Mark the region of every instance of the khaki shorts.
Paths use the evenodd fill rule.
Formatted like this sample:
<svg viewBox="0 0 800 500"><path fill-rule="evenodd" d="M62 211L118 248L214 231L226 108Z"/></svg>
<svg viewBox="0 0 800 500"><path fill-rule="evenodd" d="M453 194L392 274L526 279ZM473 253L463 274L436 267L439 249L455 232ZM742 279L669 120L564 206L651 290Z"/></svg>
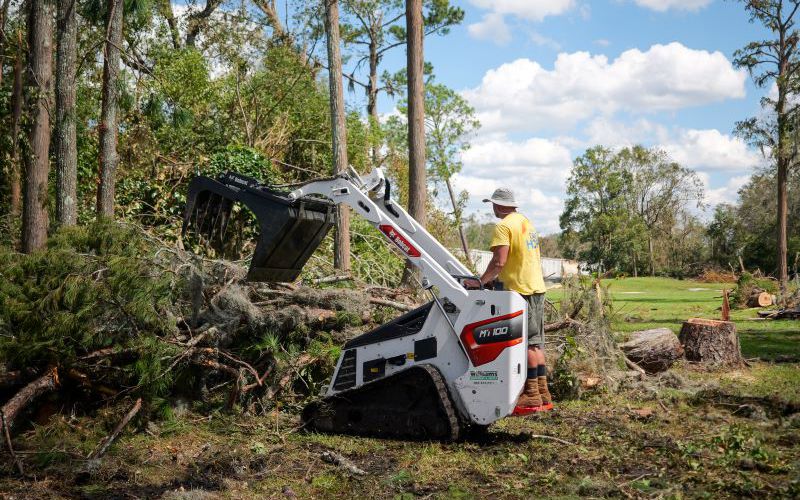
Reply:
<svg viewBox="0 0 800 500"><path fill-rule="evenodd" d="M531 347L537 347L544 349L545 340L544 337L544 309L545 293L540 293L531 295L522 295L528 305L528 345Z"/></svg>

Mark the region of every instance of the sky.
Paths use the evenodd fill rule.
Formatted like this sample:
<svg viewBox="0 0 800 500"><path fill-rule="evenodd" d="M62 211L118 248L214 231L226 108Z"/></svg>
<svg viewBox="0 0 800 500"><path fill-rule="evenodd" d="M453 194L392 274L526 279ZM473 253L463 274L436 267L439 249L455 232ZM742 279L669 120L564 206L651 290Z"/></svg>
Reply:
<svg viewBox="0 0 800 500"><path fill-rule="evenodd" d="M733 135L736 122L759 113L759 99L770 90L755 87L746 71L733 67L733 52L750 41L766 36L762 28L750 23L740 2L728 0L457 0L453 3L465 9L465 21L445 36L425 39L425 59L433 64L437 81L459 91L473 106L482 125L471 141L472 147L462 154L463 170L454 180L457 187L470 193L467 213L488 214L488 207L480 202L498 186L512 187L524 212L544 235L557 232L572 160L597 143L614 148L637 144L660 147L680 163L697 171L706 188L706 202L710 208L721 202L735 202L738 190L765 159ZM406 64L403 49L392 52L382 63L393 72ZM378 104L382 113L392 113L396 103L385 95ZM352 93L347 98L356 105L364 97Z"/></svg>

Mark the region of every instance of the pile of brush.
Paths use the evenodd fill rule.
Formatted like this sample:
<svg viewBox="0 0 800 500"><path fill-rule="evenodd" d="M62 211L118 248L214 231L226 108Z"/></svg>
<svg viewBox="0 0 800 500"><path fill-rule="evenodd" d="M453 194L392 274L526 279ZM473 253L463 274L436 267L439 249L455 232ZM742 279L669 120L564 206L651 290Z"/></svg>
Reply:
<svg viewBox="0 0 800 500"><path fill-rule="evenodd" d="M3 431L19 426L38 407L47 406L65 411L90 412L108 405L141 400L136 411L158 413L177 399L192 401L202 409L241 407L244 411L263 412L277 405L293 406L318 393L331 374L343 342L415 306L413 296L399 291L353 284L341 276L310 285L249 283L244 280L245 269L229 262L204 260L159 242L137 227L101 222L89 227L67 228L56 232L45 251L26 256L0 246L0 400Z"/></svg>

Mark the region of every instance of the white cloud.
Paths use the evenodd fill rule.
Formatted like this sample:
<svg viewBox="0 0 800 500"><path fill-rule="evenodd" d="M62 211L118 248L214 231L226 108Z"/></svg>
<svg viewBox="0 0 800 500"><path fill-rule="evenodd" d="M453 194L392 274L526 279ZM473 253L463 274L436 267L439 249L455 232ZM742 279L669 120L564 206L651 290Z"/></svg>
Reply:
<svg viewBox="0 0 800 500"><path fill-rule="evenodd" d="M611 43L609 40L605 39L598 39L593 41L593 43L599 46L603 47L607 47L612 44Z"/></svg>
<svg viewBox="0 0 800 500"><path fill-rule="evenodd" d="M750 171L764 162L763 157L758 153L750 149L741 139L722 133L715 129L698 130L694 129L682 130L670 141L661 145L675 160L685 166L695 169L733 173Z"/></svg>
<svg viewBox="0 0 800 500"><path fill-rule="evenodd" d="M588 52L560 53L550 71L530 59L519 59L488 71L478 87L464 91L465 96L475 108L485 129L502 131L565 128L598 115L610 115L621 110L639 113L677 109L711 103L727 99L745 97L746 71L734 69L723 53L691 49L675 42L667 45L655 45L643 53L638 49L627 50L611 62L605 55L592 55Z"/></svg>
<svg viewBox="0 0 800 500"><path fill-rule="evenodd" d="M661 125L642 118L628 123L624 123L604 117L597 117L588 124L584 131L587 138L584 146L603 145L609 147L628 147L636 144L657 143L667 141L669 136L667 128Z"/></svg>
<svg viewBox="0 0 800 500"><path fill-rule="evenodd" d="M572 163L572 156L569 149L557 141L539 138L531 138L521 141L513 141L503 136L494 136L477 142L461 156L464 166L461 173L453 179L458 190L466 190L470 193L469 212L488 213L488 207L480 201L490 195L495 188L503 186L512 188L521 205L520 210L532 220L540 232L548 234L559 230L558 219L563 207L563 196L565 185Z"/></svg>
<svg viewBox="0 0 800 500"><path fill-rule="evenodd" d="M511 41L511 33L509 28L504 19L503 14L492 12L485 15L481 21L467 26L467 31L471 37L482 40L488 40L500 45L504 45Z"/></svg>
<svg viewBox="0 0 800 500"><path fill-rule="evenodd" d="M678 10L693 11L697 11L709 5L714 0L633 0L637 5L660 12L664 12L671 9Z"/></svg>
<svg viewBox="0 0 800 500"><path fill-rule="evenodd" d="M739 189L747 183L750 177L749 175L736 176L731 178L722 186L715 188L710 188L711 182L710 176L705 172L699 172L698 175L705 188L705 202L712 207L722 203L734 204L737 202Z"/></svg>
<svg viewBox="0 0 800 500"><path fill-rule="evenodd" d="M513 15L523 19L534 21L542 21L545 17L560 15L572 9L577 4L576 0L471 0L471 3L478 7L490 10L494 13L506 15L507 14Z"/></svg>

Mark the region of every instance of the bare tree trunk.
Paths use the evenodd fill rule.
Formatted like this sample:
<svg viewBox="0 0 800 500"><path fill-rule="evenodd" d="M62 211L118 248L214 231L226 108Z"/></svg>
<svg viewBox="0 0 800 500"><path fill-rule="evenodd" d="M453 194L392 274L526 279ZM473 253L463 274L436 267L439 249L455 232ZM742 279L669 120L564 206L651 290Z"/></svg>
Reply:
<svg viewBox="0 0 800 500"><path fill-rule="evenodd" d="M785 301L787 295L788 275L787 259L788 241L787 237L788 227L788 196L787 192L788 176L787 160L780 155L778 161L777 184L777 207L778 229L778 277L780 284L780 290L782 301Z"/></svg>
<svg viewBox="0 0 800 500"><path fill-rule="evenodd" d="M343 93L339 28L339 9L337 0L325 0L326 13L325 22L329 68L330 105L334 162L334 174L346 172L348 164L346 144L347 144L344 100ZM336 269L347 272L350 270L349 208L339 203L337 207L337 224L334 251L334 265Z"/></svg>
<svg viewBox="0 0 800 500"><path fill-rule="evenodd" d="M23 91L23 58L24 52L22 34L21 30L17 31L18 45L18 49L15 61L14 67L11 102L12 113L11 118L11 148L12 150L10 180L10 209L12 215L19 215L21 208L21 183L20 144L19 140L20 132L22 111L24 98Z"/></svg>
<svg viewBox="0 0 800 500"><path fill-rule="evenodd" d="M458 228L460 238L466 261L469 267L472 267L472 263L466 236L464 231L462 222L461 211L457 204L455 195L449 176L445 180L454 213L455 220Z"/></svg>
<svg viewBox="0 0 800 500"><path fill-rule="evenodd" d="M102 103L99 134L100 138L99 165L100 175L97 196L97 217L113 217L114 207L116 173L119 161L117 149L118 139L118 129L117 120L118 104L117 85L120 62L120 49L122 42L123 18L123 8L124 2L120 0L109 0L110 5L107 23L107 38L104 48L104 62L102 88Z"/></svg>
<svg viewBox="0 0 800 500"><path fill-rule="evenodd" d="M52 81L52 5L46 0L29 0L28 25L29 47L29 58L26 88L32 121L29 133L29 152L25 156L26 171L24 188L22 241L22 252L29 253L44 246L47 237L48 219L47 203L48 199L49 151L50 139L50 104L49 97Z"/></svg>
<svg viewBox="0 0 800 500"><path fill-rule="evenodd" d="M409 214L424 227L426 223L426 197L427 193L426 176L424 113L423 60L423 31L422 0L407 0L406 5L407 39L408 116L409 166Z"/></svg>
<svg viewBox="0 0 800 500"><path fill-rule="evenodd" d="M77 21L75 0L58 0L57 13L57 48L56 93L55 155L56 171L56 219L59 225L75 225L77 221L77 160L75 107L76 101L75 79L76 75Z"/></svg>
<svg viewBox="0 0 800 500"><path fill-rule="evenodd" d="M655 277L655 273L654 252L653 240L652 236L648 236L649 255L650 265L650 275Z"/></svg>
<svg viewBox="0 0 800 500"><path fill-rule="evenodd" d="M369 50L369 80L367 90L368 97L367 110L370 121L370 128L376 127L379 123L379 119L377 106L378 92L378 45L377 38L381 29L382 20L382 16L377 15L371 27ZM371 153L373 166L377 168L379 161L379 145L373 145Z"/></svg>

